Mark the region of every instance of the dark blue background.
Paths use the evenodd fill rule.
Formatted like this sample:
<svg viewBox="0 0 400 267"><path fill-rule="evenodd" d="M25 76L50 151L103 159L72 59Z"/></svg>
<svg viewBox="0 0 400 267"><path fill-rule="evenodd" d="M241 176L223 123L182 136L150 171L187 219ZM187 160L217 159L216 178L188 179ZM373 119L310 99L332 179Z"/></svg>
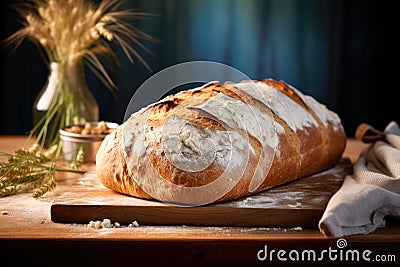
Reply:
<svg viewBox="0 0 400 267"><path fill-rule="evenodd" d="M156 42L142 41L154 54L149 54L137 47L151 67L151 72L137 61L133 65L125 58L121 50L115 47L120 59L120 65L110 72L119 89L116 101L105 86L90 72L86 72L88 84L100 106L100 119L121 123L129 100L139 86L156 72L178 63L197 60L213 61L227 64L243 72L253 79L274 78L289 83L325 104L340 116L348 136L352 137L358 124L366 122L382 130L392 120L399 121L398 101L395 97L399 89L397 77L399 54L397 39L399 32L399 21L394 1L383 0L377 1L301 0L149 0L135 1L124 1L122 8L133 8L158 15L133 22L139 28L160 41ZM28 40L15 50L11 47L0 47L0 134L25 134L32 126L32 105L34 99L45 83L48 74L47 68L36 47ZM0 1L0 38L4 39L20 28L20 19L10 4L17 1Z"/></svg>

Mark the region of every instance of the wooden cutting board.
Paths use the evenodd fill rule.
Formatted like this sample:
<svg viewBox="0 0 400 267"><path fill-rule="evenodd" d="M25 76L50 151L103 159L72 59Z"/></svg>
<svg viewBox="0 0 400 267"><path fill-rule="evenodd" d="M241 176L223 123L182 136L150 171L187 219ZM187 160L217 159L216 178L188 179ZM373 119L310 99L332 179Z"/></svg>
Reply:
<svg viewBox="0 0 400 267"><path fill-rule="evenodd" d="M196 207L185 207L172 205L159 202L140 199L117 193L103 186L94 173L88 173L81 178L53 203L51 207L51 218L54 223L87 223L92 220L102 220L106 218L121 224L128 224L136 220L141 225L193 225L216 226L265 227L291 227L316 228L330 198L341 186L344 176L352 172L352 165L348 158L344 158L333 168L265 191L252 196L229 202Z"/></svg>

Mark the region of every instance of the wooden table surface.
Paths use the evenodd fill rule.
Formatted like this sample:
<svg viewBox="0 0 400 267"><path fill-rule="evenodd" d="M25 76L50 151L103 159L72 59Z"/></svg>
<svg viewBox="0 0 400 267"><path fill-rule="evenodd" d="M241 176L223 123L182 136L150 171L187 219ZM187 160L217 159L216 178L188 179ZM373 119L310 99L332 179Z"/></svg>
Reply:
<svg viewBox="0 0 400 267"><path fill-rule="evenodd" d="M270 262L283 263L274 255L262 262L257 257L257 253L266 248L277 251L281 249L286 251L306 249L319 251L326 250L330 247L337 249L337 238L327 238L316 229L292 229L257 227L213 227L177 226L159 226L141 225L137 227L128 227L95 229L85 224L68 224L52 223L50 216L50 205L56 198L80 176L70 174L57 179L57 186L55 190L38 199L33 199L30 193L0 198L0 255L6 255L10 262L24 258L32 262L46 263L46 258L50 261L56 259L59 264L84 263L102 265L111 262L115 265L129 262L136 266L171 263L176 266L217 265L227 263L254 265L265 265ZM369 235L357 235L345 237L348 249L371 250L373 255L383 254L388 259L390 255L395 255L397 262L400 262L400 220L389 219L386 226ZM11 152L24 144L25 136L0 136L0 152ZM349 157L352 162L356 161L365 145L349 138L343 157ZM326 256L322 262L331 263L335 262Z"/></svg>

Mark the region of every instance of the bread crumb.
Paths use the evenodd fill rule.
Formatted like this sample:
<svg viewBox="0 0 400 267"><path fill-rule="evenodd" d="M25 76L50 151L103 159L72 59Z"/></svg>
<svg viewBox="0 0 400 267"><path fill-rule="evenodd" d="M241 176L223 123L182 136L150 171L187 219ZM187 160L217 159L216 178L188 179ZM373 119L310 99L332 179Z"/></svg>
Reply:
<svg viewBox="0 0 400 267"><path fill-rule="evenodd" d="M101 221L96 221L94 224L94 228L99 229L101 228Z"/></svg>
<svg viewBox="0 0 400 267"><path fill-rule="evenodd" d="M139 227L139 223L137 221L133 221L132 223L127 226L129 227Z"/></svg>
<svg viewBox="0 0 400 267"><path fill-rule="evenodd" d="M299 202L295 202L297 203L295 205L291 204L288 204L288 206L292 208L300 207L303 205Z"/></svg>
<svg viewBox="0 0 400 267"><path fill-rule="evenodd" d="M302 231L303 230L302 227L294 227L292 228L291 229L291 230L298 231Z"/></svg>
<svg viewBox="0 0 400 267"><path fill-rule="evenodd" d="M110 219L104 219L101 223L102 228L112 228L113 224L112 226L111 221Z"/></svg>
<svg viewBox="0 0 400 267"><path fill-rule="evenodd" d="M245 199L244 198L243 202L246 203L250 201L253 201L253 198L251 197L249 197Z"/></svg>
<svg viewBox="0 0 400 267"><path fill-rule="evenodd" d="M106 228L120 228L122 227L120 223L118 222L116 222L112 223L110 219L106 218L101 221L100 220L94 221L91 220L87 225L89 227L97 229ZM139 223L136 221L134 221L127 226L128 227L139 227Z"/></svg>

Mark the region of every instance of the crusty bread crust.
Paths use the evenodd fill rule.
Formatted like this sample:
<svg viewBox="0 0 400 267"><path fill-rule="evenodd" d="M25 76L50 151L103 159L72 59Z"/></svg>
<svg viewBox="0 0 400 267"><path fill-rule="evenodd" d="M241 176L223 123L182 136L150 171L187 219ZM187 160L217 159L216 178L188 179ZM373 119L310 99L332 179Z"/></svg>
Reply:
<svg viewBox="0 0 400 267"><path fill-rule="evenodd" d="M172 117L188 123L192 133L197 133L208 138L228 132L239 138L232 145L248 144L249 149L239 150L231 149L232 157L245 158L245 162L239 162L227 173L239 181L221 196L216 195L210 202L217 202L231 200L250 195L326 169L332 167L340 160L346 144L346 136L338 116L310 97L283 82L269 79L261 81L244 81L238 84L232 83L222 85L211 83L199 88L174 94L132 115L130 119L111 134L103 141L96 158L96 173L105 186L115 191L136 197L188 204L202 204L214 192L204 192L206 196L191 194L182 197L178 196L175 190L156 183L152 179L155 174L172 184L180 187L193 188L207 185L219 179L227 170L215 160L200 170L189 170L173 162L163 141L169 135L161 129ZM262 131L270 131L270 134L254 131L247 132L224 118L226 112L213 110L212 102L216 99L227 99L239 107L244 103L267 118L272 117L269 125L262 124ZM138 138L129 139L124 133L144 134L145 153L134 152L133 147L137 147ZM253 188L252 178L263 173L262 181ZM302 111L297 114L291 114L284 108L293 108ZM145 111L147 115L145 123L138 119ZM191 137L180 137L179 141L186 144ZM147 128L141 132L132 126ZM250 126L249 118L241 118ZM263 99L255 90L262 90ZM238 110L238 116L245 114L243 110ZM287 106L281 105L280 101L285 102ZM257 89L251 87L255 82ZM195 148L201 144L194 144ZM138 185L139 178L142 185ZM150 136L156 136L151 140Z"/></svg>
<svg viewBox="0 0 400 267"><path fill-rule="evenodd" d="M97 153L96 158L96 170L97 174L104 186L118 192L142 198L151 199L151 196L145 193L130 176L124 158L121 142L121 135L122 133L121 128L118 128L106 137L101 146L101 152Z"/></svg>

